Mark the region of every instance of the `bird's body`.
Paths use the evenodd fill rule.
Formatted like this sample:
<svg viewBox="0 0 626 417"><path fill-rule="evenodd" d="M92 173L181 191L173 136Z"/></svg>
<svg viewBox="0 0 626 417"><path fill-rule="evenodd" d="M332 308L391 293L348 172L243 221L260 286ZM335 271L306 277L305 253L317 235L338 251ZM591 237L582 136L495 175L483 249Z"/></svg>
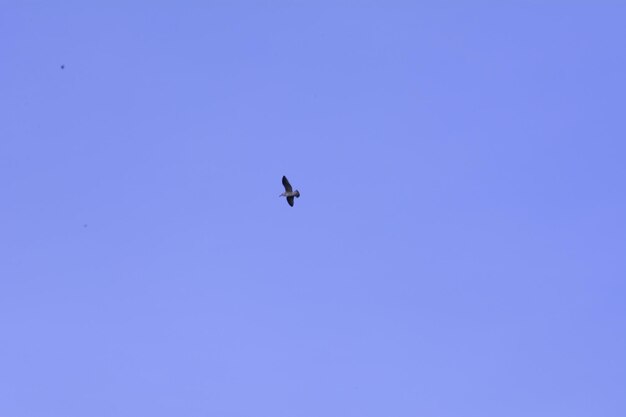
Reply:
<svg viewBox="0 0 626 417"><path fill-rule="evenodd" d="M280 197L286 197L288 204L293 207L294 203L294 197L299 198L300 194L298 190L293 191L292 187L286 177L287 176L283 176L282 179L282 183L285 189L285 192L280 195Z"/></svg>

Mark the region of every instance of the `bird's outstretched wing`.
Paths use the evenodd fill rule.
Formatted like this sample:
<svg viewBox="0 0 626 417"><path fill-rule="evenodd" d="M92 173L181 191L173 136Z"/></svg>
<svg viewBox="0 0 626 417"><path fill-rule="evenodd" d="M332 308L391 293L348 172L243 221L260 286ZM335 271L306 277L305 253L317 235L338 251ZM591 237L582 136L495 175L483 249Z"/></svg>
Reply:
<svg viewBox="0 0 626 417"><path fill-rule="evenodd" d="M288 198L287 196L287 201L289 205L293 207L294 203L294 198L293 196L289 196Z"/></svg>
<svg viewBox="0 0 626 417"><path fill-rule="evenodd" d="M282 183L287 193L288 192L292 192L292 187L286 177L287 176L283 176L282 179Z"/></svg>

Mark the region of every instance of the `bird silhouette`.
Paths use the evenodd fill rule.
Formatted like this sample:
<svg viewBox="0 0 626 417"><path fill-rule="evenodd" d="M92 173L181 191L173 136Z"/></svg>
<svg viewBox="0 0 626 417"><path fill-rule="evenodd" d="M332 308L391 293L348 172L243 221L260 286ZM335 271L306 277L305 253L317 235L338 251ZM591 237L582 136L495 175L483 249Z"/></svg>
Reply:
<svg viewBox="0 0 626 417"><path fill-rule="evenodd" d="M295 197L299 198L300 194L298 190L293 191L292 187L285 175L282 178L282 183L285 189L285 192L280 195L280 197L286 197L288 204L293 207L294 203L294 197Z"/></svg>

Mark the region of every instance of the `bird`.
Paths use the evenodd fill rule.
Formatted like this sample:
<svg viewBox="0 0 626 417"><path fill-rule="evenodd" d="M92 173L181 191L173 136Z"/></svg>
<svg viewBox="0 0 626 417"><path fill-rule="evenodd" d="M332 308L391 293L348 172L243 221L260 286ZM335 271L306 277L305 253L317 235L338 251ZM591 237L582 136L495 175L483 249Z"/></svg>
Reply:
<svg viewBox="0 0 626 417"><path fill-rule="evenodd" d="M285 175L282 178L282 183L285 189L285 192L280 195L280 197L286 197L288 204L293 207L294 203L294 197L300 198L300 192L297 190L293 191L291 185Z"/></svg>

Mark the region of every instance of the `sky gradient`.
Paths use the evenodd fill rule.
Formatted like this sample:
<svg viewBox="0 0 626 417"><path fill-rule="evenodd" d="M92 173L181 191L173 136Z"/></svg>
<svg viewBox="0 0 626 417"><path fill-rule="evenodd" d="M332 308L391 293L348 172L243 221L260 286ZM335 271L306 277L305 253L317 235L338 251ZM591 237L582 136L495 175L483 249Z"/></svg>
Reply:
<svg viewBox="0 0 626 417"><path fill-rule="evenodd" d="M0 415L8 417L192 416L343 417L625 416L626 412L626 79L626 5L607 1L310 2L269 0L253 2L2 1L0 11ZM280 197L282 174L303 194L292 208Z"/></svg>

